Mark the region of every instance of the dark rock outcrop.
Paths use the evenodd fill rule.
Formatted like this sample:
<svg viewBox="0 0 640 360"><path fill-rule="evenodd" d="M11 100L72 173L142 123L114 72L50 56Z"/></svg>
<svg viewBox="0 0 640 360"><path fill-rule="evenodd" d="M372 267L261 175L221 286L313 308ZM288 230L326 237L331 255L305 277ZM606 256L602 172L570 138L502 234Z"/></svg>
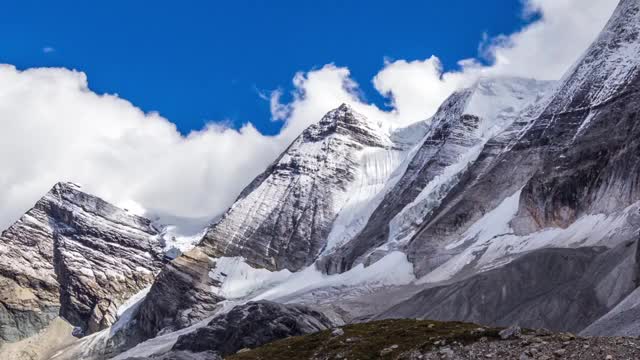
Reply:
<svg viewBox="0 0 640 360"><path fill-rule="evenodd" d="M258 301L235 307L228 313L214 318L207 326L198 329L194 332L180 337L172 350L179 351L190 351L196 353L207 351L215 351L224 356L231 354L245 348L254 348L272 341L292 336L298 336L328 329L334 325L324 314L301 305L287 305L264 301Z"/></svg>
<svg viewBox="0 0 640 360"><path fill-rule="evenodd" d="M136 316L137 325L143 338L150 338L162 331L171 331L186 327L212 314L217 308L217 303L224 299L212 293L212 287L219 284L209 276L210 269L214 267L215 262L197 248L196 248L175 259L166 265L158 276L149 293L141 305Z"/></svg>

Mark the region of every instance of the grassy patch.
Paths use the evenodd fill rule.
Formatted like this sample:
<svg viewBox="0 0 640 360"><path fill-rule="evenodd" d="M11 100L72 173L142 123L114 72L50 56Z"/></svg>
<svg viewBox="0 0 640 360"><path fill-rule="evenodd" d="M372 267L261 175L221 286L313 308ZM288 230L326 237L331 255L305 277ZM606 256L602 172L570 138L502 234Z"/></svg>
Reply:
<svg viewBox="0 0 640 360"><path fill-rule="evenodd" d="M401 320L386 320L342 326L345 335L332 337L330 330L308 335L288 338L274 342L252 350L229 356L227 359L240 360L264 360L307 359L318 358L322 359L347 358L352 360L361 359L395 359L398 355L413 350L424 350L431 349L435 343L442 344L443 339L447 344L455 342L463 344L474 342L483 337L497 341L499 329L483 327L473 324L457 322L442 322L423 320L399 319ZM382 356L381 353L384 349L388 349ZM478 331L479 327L486 331Z"/></svg>

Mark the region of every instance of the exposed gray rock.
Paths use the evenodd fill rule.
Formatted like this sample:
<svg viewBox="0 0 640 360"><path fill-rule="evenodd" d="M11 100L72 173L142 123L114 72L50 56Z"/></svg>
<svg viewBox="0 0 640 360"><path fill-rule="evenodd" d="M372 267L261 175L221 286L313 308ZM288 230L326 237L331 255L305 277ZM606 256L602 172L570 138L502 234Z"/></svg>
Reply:
<svg viewBox="0 0 640 360"><path fill-rule="evenodd" d="M373 249L387 242L395 242L412 236L421 222L428 218L460 180L466 167L482 155L478 148L495 135L504 131L510 133L509 137L501 140L502 146L518 134L512 128L521 127L536 114L531 108L540 99L535 97L551 89L554 83L517 78L501 78L497 79L482 79L472 87L454 93L443 103L430 121L432 127L410 160L402 177L387 194L369 218L364 228L349 242L319 260L317 267L330 274L347 271L355 264L363 262L367 265L378 260L380 255L370 253ZM431 185L430 193L426 196L422 192ZM492 106L491 112L484 110ZM448 177L444 182L440 177ZM459 164L459 169L452 171ZM478 107L479 102L485 106Z"/></svg>
<svg viewBox="0 0 640 360"><path fill-rule="evenodd" d="M522 334L522 331L520 327L516 325L514 325L502 330L499 334L500 338L504 340L515 339L519 338Z"/></svg>
<svg viewBox="0 0 640 360"><path fill-rule="evenodd" d="M194 332L180 337L175 345L173 350L186 350L194 352L200 352L209 350L218 352L223 356L232 354L243 348L254 348L263 344L287 337L307 334L331 328L334 324L322 313L300 305L286 305L265 301L257 301L236 307L226 314L216 317L205 327L198 329Z"/></svg>
<svg viewBox="0 0 640 360"><path fill-rule="evenodd" d="M295 271L311 264L325 245L334 220L341 206L341 196L353 180L359 165L357 153L367 147L390 148L393 144L387 135L345 104L329 113L318 123L308 127L271 166L245 189L234 204L216 224L212 225L204 237L200 246L211 256L242 256L252 265L273 270L287 269Z"/></svg>
<svg viewBox="0 0 640 360"><path fill-rule="evenodd" d="M148 357L132 357L125 360L221 360L223 359L217 352L207 351L198 353L194 353L189 351L171 351L165 354L156 355Z"/></svg>
<svg viewBox="0 0 640 360"><path fill-rule="evenodd" d="M638 288L607 313L583 330L580 334L586 336L640 336L640 288Z"/></svg>
<svg viewBox="0 0 640 360"><path fill-rule="evenodd" d="M408 300L394 306L382 314L380 318L416 318L467 321L490 325L507 326L516 323L527 328L548 328L553 330L578 332L606 313L612 305L620 301L634 289L640 277L637 242L622 244L611 250L602 247L570 249L544 249L533 251L502 267L479 274L458 282L426 289Z"/></svg>
<svg viewBox="0 0 640 360"><path fill-rule="evenodd" d="M215 263L197 247L167 264L158 276L149 293L140 306L136 318L136 324L143 339L153 337L162 331L173 331L190 325L211 315L217 308L217 303L224 299L212 293L211 288L220 284L209 276L210 269L215 267Z"/></svg>
<svg viewBox="0 0 640 360"><path fill-rule="evenodd" d="M104 328L116 321L116 308L132 295L150 285L161 266L162 251L157 238L157 233L148 220L128 213L94 196L82 192L77 185L69 183L59 183L30 210L0 235L0 286L3 290L0 296L0 340L13 341L29 336L44 328L52 319L60 315L89 334Z"/></svg>
<svg viewBox="0 0 640 360"><path fill-rule="evenodd" d="M514 140L497 150L486 147L478 160L470 167L432 215L425 219L418 234L412 238L406 248L408 257L414 263L417 276L425 275L463 250L464 245L450 250L446 246L458 240L465 231L485 214L494 209L506 198L522 189L518 214L511 224L517 235L529 234L547 227L566 228L582 216L592 214L610 214L620 211L640 200L640 159L637 155L640 151L640 122L638 116L640 98L637 66L640 58L640 39L635 35L640 21L637 1L623 1L600 37L581 60L569 71L539 117L524 127ZM618 243L602 244L613 248Z"/></svg>

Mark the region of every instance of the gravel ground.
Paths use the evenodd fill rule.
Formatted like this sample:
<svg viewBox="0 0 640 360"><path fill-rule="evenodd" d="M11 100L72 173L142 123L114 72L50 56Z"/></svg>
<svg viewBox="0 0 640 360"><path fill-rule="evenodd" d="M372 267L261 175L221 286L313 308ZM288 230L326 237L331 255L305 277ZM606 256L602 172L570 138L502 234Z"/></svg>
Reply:
<svg viewBox="0 0 640 360"><path fill-rule="evenodd" d="M412 360L417 359L427 360L432 359L496 359L537 360L568 359L596 359L601 360L640 359L640 339L636 338L612 337L597 337L590 338L580 337L570 334L551 334L544 331L539 331L529 335L518 335L506 340L493 341L483 338L479 341L468 345L462 345L458 343L444 344L439 344L430 351L425 353L414 351L399 357Z"/></svg>

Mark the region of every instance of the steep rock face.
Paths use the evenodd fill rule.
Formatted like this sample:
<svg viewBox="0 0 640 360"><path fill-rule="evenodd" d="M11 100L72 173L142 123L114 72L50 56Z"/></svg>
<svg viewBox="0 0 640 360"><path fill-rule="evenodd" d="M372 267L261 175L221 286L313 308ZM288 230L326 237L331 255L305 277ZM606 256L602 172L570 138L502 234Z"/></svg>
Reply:
<svg viewBox="0 0 640 360"><path fill-rule="evenodd" d="M640 150L640 122L638 117L640 94L640 4L636 1L622 1L602 33L583 58L566 77L556 96L539 120L522 140L537 146L543 146L545 162L541 169L524 188L520 216L528 216L530 221L522 224L520 231L525 232L551 226L566 227L582 215L592 213L609 213L623 209L640 199L640 161L637 155Z"/></svg>
<svg viewBox="0 0 640 360"><path fill-rule="evenodd" d="M637 76L640 71L638 54L640 53L640 4L634 0L621 0L604 29L587 51L566 74L557 92L560 96L555 97L546 111L547 114L585 110L605 104L609 101L627 92L627 87Z"/></svg>
<svg viewBox="0 0 640 360"><path fill-rule="evenodd" d="M531 117L532 107L542 101L544 94L552 88L553 83L517 78L481 79L471 88L456 92L446 100L431 120L431 128L410 159L402 176L371 215L365 227L353 239L319 261L319 267L329 273L345 272L356 263L374 261L390 250L400 248L414 235L417 228L457 183L466 169L478 159L484 146L495 136L508 130L508 136L504 135L500 145L504 145L518 133L511 128L518 126L522 127L525 121ZM387 244L371 257L366 259L370 252L382 244Z"/></svg>
<svg viewBox="0 0 640 360"><path fill-rule="evenodd" d="M210 269L215 269L215 262L197 248L195 248L170 262L166 265L158 276L149 293L145 298L136 316L137 328L140 332L140 337L144 339L153 337L161 331L171 331L186 327L197 321L205 318L215 311L218 303L225 299L214 294L212 288L220 284L209 275Z"/></svg>
<svg viewBox="0 0 640 360"><path fill-rule="evenodd" d="M179 257L164 268L141 307L136 319L145 337L154 337L157 333L186 327L213 314L222 298L215 290L225 281L226 274L217 269L218 258L242 258L249 266L271 270L299 270L311 264L326 245L333 224L339 213L350 201L352 185L358 183L370 168L370 154L382 155L384 164L393 163L395 157L403 151L395 147L386 130L378 127L345 105L328 113L319 123L311 126L298 137L281 156L247 187L228 211L210 227L196 248ZM380 182L390 175L393 167L388 166L374 173Z"/></svg>
<svg viewBox="0 0 640 360"><path fill-rule="evenodd" d="M347 106L343 105L327 114L320 122L310 127L261 175L246 188L234 204L217 223L211 226L202 241L201 246L204 251L214 257L227 257L242 256L252 265L273 270L287 269L295 271L311 264L325 245L332 224L345 201L349 184L355 180L363 151L371 149L391 150L393 144L384 131L371 125L364 117L356 113Z"/></svg>
<svg viewBox="0 0 640 360"><path fill-rule="evenodd" d="M473 242L451 246L460 239L471 226L509 197L522 189L518 211L507 230L520 235L526 235L551 227L567 228L582 216L593 214L611 214L621 211L640 199L638 188L638 149L637 92L638 80L636 63L640 60L640 40L634 35L638 26L638 5L636 1L622 1L604 31L585 56L564 78L557 90L535 120L522 127L522 131L489 163L482 161L474 163L429 219L422 224L420 232L410 240L406 250L419 276L427 274L457 255ZM614 242L605 246L617 246Z"/></svg>
<svg viewBox="0 0 640 360"><path fill-rule="evenodd" d="M69 183L59 183L30 210L0 235L0 284L3 290L0 296L0 340L13 341L29 336L45 327L49 321L59 315L89 333L105 328L115 321L117 307L132 295L150 285L161 265L162 253L157 237L157 232L146 219L132 215L94 196L81 192L76 185Z"/></svg>
<svg viewBox="0 0 640 360"><path fill-rule="evenodd" d="M324 314L300 305L286 305L265 301L257 301L236 307L226 314L216 317L205 327L200 328L194 332L180 337L172 350L185 350L197 353L210 350L215 351L224 356L232 354L243 348L254 348L272 341L292 336L298 336L328 329L334 325Z"/></svg>
<svg viewBox="0 0 640 360"><path fill-rule="evenodd" d="M577 332L583 329L603 315L616 303L623 299L634 289L640 277L640 267L638 261L638 242L623 243L610 251L603 247L587 247L575 249L541 249L526 254L503 267L488 271L451 284L429 288L384 312L380 317L385 318L405 317L429 319L471 321L489 325L506 326L517 324L525 327Z"/></svg>

